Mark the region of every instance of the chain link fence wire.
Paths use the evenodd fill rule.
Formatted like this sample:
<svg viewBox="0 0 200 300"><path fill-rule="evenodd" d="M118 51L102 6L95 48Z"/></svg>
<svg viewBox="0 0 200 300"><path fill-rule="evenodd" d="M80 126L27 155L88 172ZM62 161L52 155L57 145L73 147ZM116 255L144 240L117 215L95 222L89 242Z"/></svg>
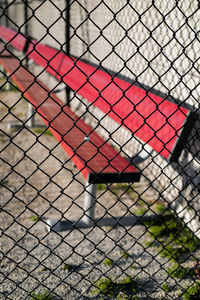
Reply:
<svg viewBox="0 0 200 300"><path fill-rule="evenodd" d="M200 299L200 205L199 106L200 2L196 0L183 1L179 0L160 1L102 0L89 1L85 0L22 0L0 0L1 69L0 74L0 223L1 228L0 267L0 299L196 299ZM84 124L83 134L88 123L92 129L91 134L96 133L103 138L105 145L111 144L117 156L126 157L141 175L140 181L130 179L123 183L109 178L104 182L96 180L96 184L86 183L83 173L91 161L84 160L85 166L76 165L74 158L79 159L79 150L83 143L91 144L90 135L85 134L85 141L77 139L78 144L71 155L65 151L71 140L61 147L68 133L79 126L78 120ZM187 123L190 113L189 134L182 136L182 151L176 161L167 159L152 147L152 140L157 134L150 120L152 115L155 123L160 123L153 111L147 115L149 102L144 105L145 97L155 104L156 109L169 125L174 114L182 110L185 119L182 126ZM145 139L146 131L138 138L138 130L132 131L126 121L135 111L155 133ZM69 117L74 123L67 133L56 130L52 122L69 108ZM117 101L119 108L125 96L127 102L134 105L131 112L125 107L118 113L115 104L109 102L119 89L122 95ZM163 113L166 103L173 103L177 109L167 115ZM84 203L85 198L92 207L95 201L95 216L100 221L93 225L93 210ZM74 85L79 71L87 80L78 86ZM46 97L38 106L34 102L41 89ZM134 104L128 91L133 86L139 103ZM84 216L89 217L89 227L78 226ZM120 223L119 216L134 220L132 224ZM52 114L51 123L41 111L46 103L46 114ZM93 160L104 151L94 143L96 151ZM100 97L108 107L107 111L97 104ZM19 82L18 75L20 69L27 70L23 78ZM98 86L106 82L108 97ZM35 84L34 96L25 96ZM182 134L173 124L170 129L176 131L176 137ZM67 76L75 70L76 74L66 81ZM67 229L70 220L78 221ZM62 113L54 111L55 102ZM106 159L110 168L109 149ZM56 53L49 59L45 58L51 53ZM59 222L64 221L64 231ZM159 104L154 99L163 99ZM57 57L63 57L65 64ZM91 78L97 78L95 85ZM68 126L64 121L61 127Z"/></svg>

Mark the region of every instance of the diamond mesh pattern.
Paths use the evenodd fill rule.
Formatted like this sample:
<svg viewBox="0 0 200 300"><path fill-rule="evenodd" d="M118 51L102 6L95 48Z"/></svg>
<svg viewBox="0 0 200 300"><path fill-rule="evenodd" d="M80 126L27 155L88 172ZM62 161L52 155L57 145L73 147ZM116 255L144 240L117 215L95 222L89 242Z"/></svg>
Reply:
<svg viewBox="0 0 200 300"><path fill-rule="evenodd" d="M0 257L1 261L0 278L0 299L199 299L200 291L200 226L200 190L199 163L200 159L199 128L199 35L200 3L196 0L163 1L103 0L90 1L82 0L22 0L0 0L0 7L0 68L0 230L1 237ZM145 96L136 105L128 97L128 91L121 88L118 79L145 92L159 112L163 112L161 105L156 103L153 95L159 96L164 107L168 101L176 104L178 110L184 111L185 123L189 130L188 135L182 135L184 147L177 161L171 162L148 146L152 138L145 142L129 129L126 120L116 108L97 86L92 83L92 77L100 70L103 75L100 81L110 76L111 80L104 90L115 82L115 88L121 89L122 97L116 100L119 107L125 94L126 100L143 119L144 124L152 125L151 120L152 112L144 117L149 108L144 106ZM129 167L138 169L141 175L140 182L111 182L107 179L95 185L95 217L100 222L87 228L79 228L82 218L90 213L84 207L84 200L91 197L90 183L86 182L84 170L100 154L108 160L108 166L112 166L112 159L106 156L102 147L98 147L89 136L96 133L104 139L105 145L112 145L114 152L130 161ZM76 128L85 134L85 128L77 125L80 118L91 130L71 153L65 151L72 142L66 136ZM61 73L63 62L52 65L59 53L95 69L92 74L86 76L81 64L75 63L70 70L65 66L65 73ZM73 90L65 78L76 68L85 75L87 82ZM75 123L67 132L62 133L52 124L64 112ZM17 71L23 66L33 77L33 82L25 89L16 81ZM92 101L82 95L88 87L90 95L92 88L99 93L99 97L110 106L107 114L97 103L98 97ZM29 90L37 84L36 94L41 88L46 98L39 105L30 99ZM96 154L88 160L81 156L80 148L88 143L96 147ZM75 221L67 230L49 230L51 222L63 222ZM49 105L45 117L42 110L49 98L59 106L60 111L56 116ZM39 45L47 45L48 52L41 52L33 47L29 53L30 45L33 40ZM16 60L19 66L10 71L6 68L6 59ZM46 67L30 59L31 54L37 54L40 60L45 61ZM126 226L121 220L131 216L134 221ZM45 59L52 49L57 54L49 59ZM176 132L176 139L183 131L171 126ZM119 120L118 124L112 117L113 110ZM14 36L7 36L8 29L14 31ZM15 38L22 38L17 49ZM28 40L26 52L22 42ZM165 119L169 123L174 113ZM84 166L78 163L79 159L84 160ZM98 178L93 169L93 177ZM59 126L65 128L66 123ZM48 66L53 66L50 72Z"/></svg>

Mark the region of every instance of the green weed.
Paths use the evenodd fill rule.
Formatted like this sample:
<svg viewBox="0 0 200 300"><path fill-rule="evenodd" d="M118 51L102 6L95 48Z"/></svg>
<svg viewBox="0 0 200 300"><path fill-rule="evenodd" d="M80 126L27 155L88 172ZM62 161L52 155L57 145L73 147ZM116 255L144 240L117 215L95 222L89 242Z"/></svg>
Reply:
<svg viewBox="0 0 200 300"><path fill-rule="evenodd" d="M72 271L73 270L73 266L68 264L64 264L63 266L63 270L66 271Z"/></svg>
<svg viewBox="0 0 200 300"><path fill-rule="evenodd" d="M115 282L110 278L106 277L108 278L103 278L96 282L94 286L95 286L95 290L92 291L92 294L98 295L98 299L107 299L111 298L114 299L114 297L121 300L128 299L136 300L137 298L135 294L136 294L136 284L134 280L130 277L125 278L123 281L119 282Z"/></svg>
<svg viewBox="0 0 200 300"><path fill-rule="evenodd" d="M181 262L185 261L185 255L193 253L200 247L200 242L189 229L182 224L181 220L178 220L173 214L169 213L161 216L155 221L144 222L144 224L147 228L151 238L151 240L146 242L146 244L149 248L154 246L158 249L159 254L166 258L171 262L171 266L167 271L170 277L182 279L189 276L191 277L195 276L195 270L190 268L181 266Z"/></svg>
<svg viewBox="0 0 200 300"><path fill-rule="evenodd" d="M183 299L186 300L193 300L197 299L196 300L200 299L199 294L200 296L200 285L196 283L192 284L194 285L188 286L187 286L185 291L184 292L179 294L180 297L181 295Z"/></svg>
<svg viewBox="0 0 200 300"><path fill-rule="evenodd" d="M0 78L0 87L1 91L6 91L17 92L20 90L17 87L17 86L9 77L5 76L4 78ZM5 85L9 84L9 89L7 89L7 86Z"/></svg>
<svg viewBox="0 0 200 300"><path fill-rule="evenodd" d="M22 112L20 112L15 115L19 118L22 118L24 115L24 113ZM14 109L15 109L15 108L14 107Z"/></svg>
<svg viewBox="0 0 200 300"><path fill-rule="evenodd" d="M137 201L137 204L141 206L146 206L148 204L142 199L141 199Z"/></svg>
<svg viewBox="0 0 200 300"><path fill-rule="evenodd" d="M165 292L169 292L173 289L166 283L165 282L162 286L162 288Z"/></svg>
<svg viewBox="0 0 200 300"><path fill-rule="evenodd" d="M106 185L104 184L99 183L98 185L97 183L97 190L102 190L100 191L105 190L106 190Z"/></svg>
<svg viewBox="0 0 200 300"><path fill-rule="evenodd" d="M181 266L175 261L172 261L172 265L171 266L167 271L170 276L174 278L184 279L188 274L188 269Z"/></svg>
<svg viewBox="0 0 200 300"><path fill-rule="evenodd" d="M34 129L33 127L33 132L38 134L43 135L53 136L52 132L48 129L44 127L45 128L36 127Z"/></svg>
<svg viewBox="0 0 200 300"><path fill-rule="evenodd" d="M163 213L164 212L166 208L165 207L162 203L158 203L154 206L154 210L158 213Z"/></svg>
<svg viewBox="0 0 200 300"><path fill-rule="evenodd" d="M115 183L117 184L113 184L110 189L113 193L118 194L120 192L122 192L123 195L125 193L128 194L131 199L139 198L138 197L138 195L134 190L133 186L127 185L129 184Z"/></svg>
<svg viewBox="0 0 200 300"><path fill-rule="evenodd" d="M142 207L140 208L135 211L134 210L134 214L137 216L140 216L145 214L147 212L148 208L144 208Z"/></svg>
<svg viewBox="0 0 200 300"><path fill-rule="evenodd" d="M189 229L183 226L181 221L177 219L172 214L168 214L159 217L157 221L153 222L153 221L143 223L147 226L149 234L150 232L152 247L154 244L152 240L156 240L157 244L162 248L162 250L159 248L160 253L165 256L169 258L173 256L174 259L180 259L184 254L193 252L200 247L200 241L193 234Z"/></svg>
<svg viewBox="0 0 200 300"><path fill-rule="evenodd" d="M136 199L138 198L138 194L133 190L133 186L127 185L129 184L125 184L119 183L113 184L107 187L106 184L102 184L100 183L98 184L97 185L97 190L101 191L105 191L107 189L113 193L117 195L120 193L122 194L120 195L127 194L128 194L131 199Z"/></svg>
<svg viewBox="0 0 200 300"><path fill-rule="evenodd" d="M110 259L109 258L105 258L104 263L106 266L111 267L112 266L114 262Z"/></svg>
<svg viewBox="0 0 200 300"><path fill-rule="evenodd" d="M39 221L39 217L37 216L30 216L30 220L34 222L35 222Z"/></svg>
<svg viewBox="0 0 200 300"><path fill-rule="evenodd" d="M50 293L47 289L44 293L37 294L35 293L31 293L31 300L51 300L53 299L53 295L51 294Z"/></svg>
<svg viewBox="0 0 200 300"><path fill-rule="evenodd" d="M114 188L118 190L130 191L129 190L131 189L130 185L122 183L117 183L113 185Z"/></svg>
<svg viewBox="0 0 200 300"><path fill-rule="evenodd" d="M130 256L130 255L127 251L121 250L121 254L124 259L128 259Z"/></svg>

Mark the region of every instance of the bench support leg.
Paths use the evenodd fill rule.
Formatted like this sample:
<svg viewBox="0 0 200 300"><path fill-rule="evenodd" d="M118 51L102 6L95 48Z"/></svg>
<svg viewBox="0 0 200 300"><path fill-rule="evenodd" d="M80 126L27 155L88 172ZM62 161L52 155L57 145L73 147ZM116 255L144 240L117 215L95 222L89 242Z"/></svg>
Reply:
<svg viewBox="0 0 200 300"><path fill-rule="evenodd" d="M27 121L26 123L29 128L33 128L35 124L34 120L34 116L35 112L33 107L29 102L28 104L28 108L27 117Z"/></svg>
<svg viewBox="0 0 200 300"><path fill-rule="evenodd" d="M68 230L76 228L86 228L93 227L95 223L94 215L94 211L96 200L96 184L91 184L87 182L86 181L85 192L84 206L83 209L84 213L83 217L78 220L69 220L62 221L55 219L49 219L45 220L45 221L47 225L47 230L50 231L52 230L57 232L62 231Z"/></svg>
<svg viewBox="0 0 200 300"><path fill-rule="evenodd" d="M84 217L83 215L82 220L86 225L90 226L93 226L94 224L94 211L96 200L96 184L92 184L86 183L85 193L84 210Z"/></svg>
<svg viewBox="0 0 200 300"><path fill-rule="evenodd" d="M142 221L153 220L158 217L155 213L149 216L142 216L140 217L132 215L128 215L112 217L94 218L94 211L96 200L96 184L92 184L86 183L85 193L84 212L84 216L78 220L69 220L47 219L43 219L47 226L47 230L50 231L52 230L56 232L67 231L65 230L82 229L97 226L97 227L108 226L113 226L111 227L120 226L133 226L138 224Z"/></svg>

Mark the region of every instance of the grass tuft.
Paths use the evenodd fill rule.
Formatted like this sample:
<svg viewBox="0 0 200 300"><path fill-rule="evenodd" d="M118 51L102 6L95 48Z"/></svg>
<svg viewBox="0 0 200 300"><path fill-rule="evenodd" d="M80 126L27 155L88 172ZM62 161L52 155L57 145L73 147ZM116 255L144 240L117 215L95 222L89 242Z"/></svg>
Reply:
<svg viewBox="0 0 200 300"><path fill-rule="evenodd" d="M73 266L68 264L64 264L63 266L63 270L66 271L72 271L73 270Z"/></svg>
<svg viewBox="0 0 200 300"><path fill-rule="evenodd" d="M170 262L170 266L167 270L168 275L172 278L176 279L195 278L195 268L182 267L182 263L186 261L186 257L200 248L200 242L198 238L183 224L181 220L177 219L173 214L169 213L161 215L158 219L154 221L144 222L144 224L148 230L151 239L145 243L149 247L156 247L160 255L166 258ZM184 299L199 299L194 297L198 294L195 294L196 284L191 290L189 289L184 293L182 295ZM162 289L169 293L168 287L165 283L162 287ZM200 286L198 283L198 289Z"/></svg>
<svg viewBox="0 0 200 300"><path fill-rule="evenodd" d="M114 262L110 259L109 258L105 258L104 263L103 261L104 265L105 265L109 267L111 267L112 266Z"/></svg>
<svg viewBox="0 0 200 300"><path fill-rule="evenodd" d="M30 220L34 222L35 222L39 221L39 217L37 216L32 216L34 215L30 216Z"/></svg>
<svg viewBox="0 0 200 300"><path fill-rule="evenodd" d="M161 203L157 203L154 208L155 210L155 212L159 213L163 213L165 211L166 207Z"/></svg>
<svg viewBox="0 0 200 300"><path fill-rule="evenodd" d="M166 283L165 282L162 286L163 291L168 292L169 292L173 289Z"/></svg>
<svg viewBox="0 0 200 300"><path fill-rule="evenodd" d="M121 250L121 254L124 259L127 259L131 256L127 251Z"/></svg>
<svg viewBox="0 0 200 300"><path fill-rule="evenodd" d="M52 132L48 129L44 127L45 128L36 127L34 129L33 127L33 132L38 134L43 135L53 136Z"/></svg>
<svg viewBox="0 0 200 300"><path fill-rule="evenodd" d="M194 285L188 286L187 286L184 292L179 294L179 296L182 296L182 299L187 300L196 300L194 299L199 300L200 298L200 285L196 283L192 284Z"/></svg>
<svg viewBox="0 0 200 300"><path fill-rule="evenodd" d="M97 295L99 300L100 299L109 299L109 298L122 300L127 299L137 300L136 291L136 282L129 276L120 282L115 282L109 277L103 278L99 280L95 283L95 289L90 293Z"/></svg>
<svg viewBox="0 0 200 300"><path fill-rule="evenodd" d="M47 289L44 293L37 294L35 293L31 293L31 300L53 300L53 295L51 294L50 293Z"/></svg>

